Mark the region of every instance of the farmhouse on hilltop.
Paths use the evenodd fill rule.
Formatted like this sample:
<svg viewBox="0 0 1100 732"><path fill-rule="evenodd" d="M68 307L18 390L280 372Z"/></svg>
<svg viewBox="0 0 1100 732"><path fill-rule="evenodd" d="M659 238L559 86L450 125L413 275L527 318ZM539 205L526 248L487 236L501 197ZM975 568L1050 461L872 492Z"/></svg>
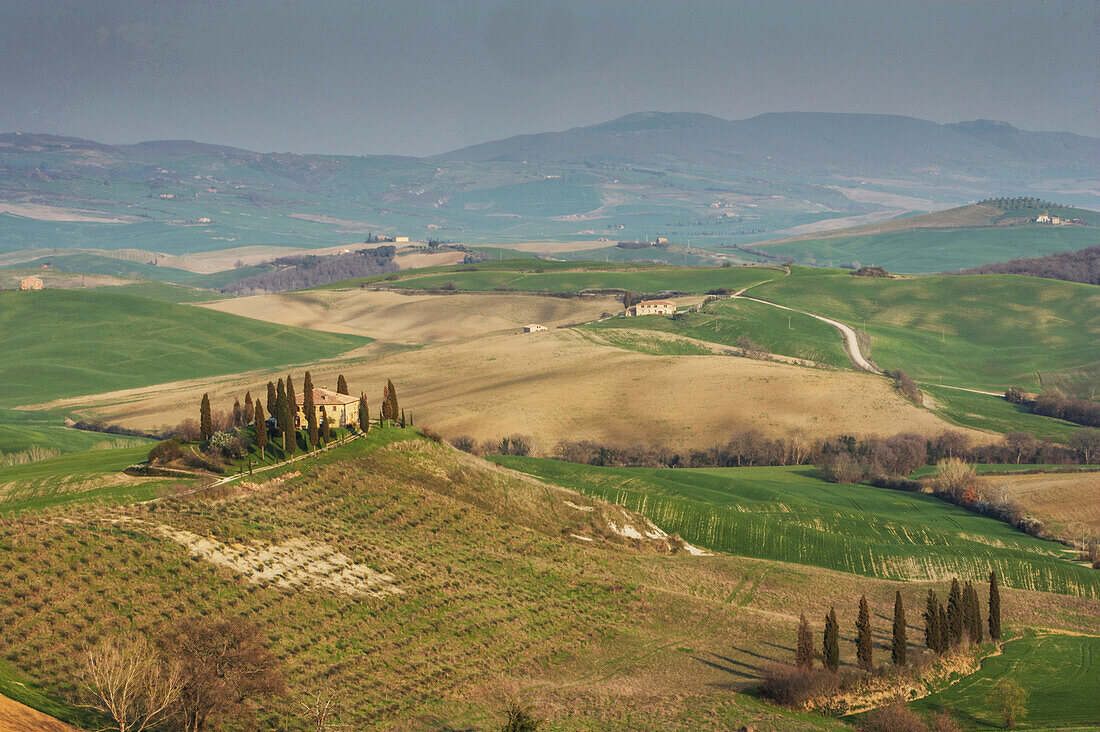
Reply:
<svg viewBox="0 0 1100 732"><path fill-rule="evenodd" d="M658 315L671 315L675 313L675 303L671 300L652 300L642 301L627 310L627 316L633 316Z"/></svg>
<svg viewBox="0 0 1100 732"><path fill-rule="evenodd" d="M313 388L313 395L314 407L316 414L317 424L321 423L323 414L327 413L332 427L345 427L358 424L358 398L322 388ZM300 428L308 422L303 408L305 394L296 394L296 407L295 424L296 428Z"/></svg>
<svg viewBox="0 0 1100 732"><path fill-rule="evenodd" d="M523 331L528 333L531 332L547 331L548 330L547 326L531 323L533 324L528 324L523 327Z"/></svg>
<svg viewBox="0 0 1100 732"><path fill-rule="evenodd" d="M20 290L41 290L45 289L43 280L41 278L34 276L22 278Z"/></svg>

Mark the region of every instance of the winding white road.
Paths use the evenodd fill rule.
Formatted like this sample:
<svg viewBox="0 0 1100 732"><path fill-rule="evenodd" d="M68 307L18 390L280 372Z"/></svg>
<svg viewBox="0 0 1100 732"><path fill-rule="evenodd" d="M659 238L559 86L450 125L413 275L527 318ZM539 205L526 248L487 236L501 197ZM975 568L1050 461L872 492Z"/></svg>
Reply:
<svg viewBox="0 0 1100 732"><path fill-rule="evenodd" d="M777 304L773 302L749 296L742 294L750 287L746 287L732 295L733 299L743 299L757 302L781 309L806 315L828 324L840 331L844 339L845 349L850 359L860 369L880 376L884 372L870 362L861 352L856 332L849 326L841 322L812 313Z"/></svg>

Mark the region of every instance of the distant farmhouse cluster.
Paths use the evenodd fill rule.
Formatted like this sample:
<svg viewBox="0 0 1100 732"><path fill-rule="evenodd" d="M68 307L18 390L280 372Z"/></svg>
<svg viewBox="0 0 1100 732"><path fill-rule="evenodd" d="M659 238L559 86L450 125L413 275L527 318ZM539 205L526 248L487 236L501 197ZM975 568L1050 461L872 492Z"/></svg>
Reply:
<svg viewBox="0 0 1100 732"><path fill-rule="evenodd" d="M1058 226L1081 224L1085 223L1084 219L1080 218L1073 218L1073 219L1061 217L1044 213L1028 220L1033 223L1048 224Z"/></svg>
<svg viewBox="0 0 1100 732"><path fill-rule="evenodd" d="M45 288L43 280L39 277L35 276L31 276L22 279L20 289L23 290L44 290Z"/></svg>

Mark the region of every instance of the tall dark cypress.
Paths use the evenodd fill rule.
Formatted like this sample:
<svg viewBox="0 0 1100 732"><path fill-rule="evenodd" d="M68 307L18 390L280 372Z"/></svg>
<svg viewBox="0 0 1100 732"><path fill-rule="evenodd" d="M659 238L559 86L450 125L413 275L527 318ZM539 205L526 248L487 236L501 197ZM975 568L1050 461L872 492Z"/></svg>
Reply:
<svg viewBox="0 0 1100 732"><path fill-rule="evenodd" d="M979 598L976 590L971 582L967 581L963 590L963 596L965 611L966 629L969 644L981 643L983 639L982 621Z"/></svg>
<svg viewBox="0 0 1100 732"><path fill-rule="evenodd" d="M873 667L872 653L873 649L869 607L865 596L861 596L856 624L857 636L857 663L860 668L866 671L871 671Z"/></svg>
<svg viewBox="0 0 1100 732"><path fill-rule="evenodd" d="M276 420L276 424L279 432L286 432L286 426L285 422L286 412L286 398L285 385L281 377L278 381L276 400L274 410L271 414Z"/></svg>
<svg viewBox="0 0 1100 732"><path fill-rule="evenodd" d="M244 413L241 405L239 399L235 399L232 409L232 422L234 427L239 427L243 426L243 417Z"/></svg>
<svg viewBox="0 0 1100 732"><path fill-rule="evenodd" d="M814 643L811 629L804 613L800 615L800 622L798 630L796 649L796 663L797 667L805 669L813 669L814 647Z"/></svg>
<svg viewBox="0 0 1100 732"><path fill-rule="evenodd" d="M929 589L926 599L926 608L923 615L925 623L925 646L932 650L936 651L938 647L937 640L937 615L938 599L934 590Z"/></svg>
<svg viewBox="0 0 1100 732"><path fill-rule="evenodd" d="M823 637L823 654L824 666L835 673L838 669L840 664L839 643L839 627L834 608L831 608L825 620L825 627Z"/></svg>
<svg viewBox="0 0 1100 732"><path fill-rule="evenodd" d="M364 433L369 432L369 413L365 393L361 393L358 409L358 421L360 430Z"/></svg>
<svg viewBox="0 0 1100 732"><path fill-rule="evenodd" d="M947 612L948 637L950 645L956 646L961 643L964 630L964 624L963 608L960 584L957 577L952 579L947 605Z"/></svg>
<svg viewBox="0 0 1100 732"><path fill-rule="evenodd" d="M246 391L245 401L243 409L243 417L245 425L253 423L255 410L255 405L251 396L250 391Z"/></svg>
<svg viewBox="0 0 1100 732"><path fill-rule="evenodd" d="M276 407L277 393L275 385L271 380L267 384L267 399L266 404L268 417L276 415Z"/></svg>
<svg viewBox="0 0 1100 732"><path fill-rule="evenodd" d="M211 409L211 405L208 393L204 393L200 405L200 435L203 440L209 440L213 434L213 429Z"/></svg>
<svg viewBox="0 0 1100 732"><path fill-rule="evenodd" d="M947 652L950 646L950 636L946 612L943 604L937 602L937 645L936 652L941 655Z"/></svg>
<svg viewBox="0 0 1100 732"><path fill-rule="evenodd" d="M349 393L347 381L342 374L338 376L337 387L337 393L347 395L351 394Z"/></svg>
<svg viewBox="0 0 1100 732"><path fill-rule="evenodd" d="M895 600L892 639L892 661L896 667L904 667L907 663L907 638L905 613L902 596L899 589L896 593Z"/></svg>
<svg viewBox="0 0 1100 732"><path fill-rule="evenodd" d="M308 444L314 448L318 447L318 427L314 397L314 389L310 372L308 370L305 374L303 384L303 411L306 417L308 434Z"/></svg>
<svg viewBox="0 0 1100 732"><path fill-rule="evenodd" d="M254 419L254 438L256 446L261 450L261 459L265 458L265 450L268 440L267 426L262 405L258 400L255 404Z"/></svg>
<svg viewBox="0 0 1100 732"><path fill-rule="evenodd" d="M288 425L291 430L296 430L297 426L295 423L297 418L298 408L295 389L294 388L292 377L288 374L286 381L286 388L287 400L290 418Z"/></svg>
<svg viewBox="0 0 1100 732"><path fill-rule="evenodd" d="M322 414L321 431L321 437L326 445L328 443L332 440L331 424L327 411Z"/></svg>
<svg viewBox="0 0 1100 732"><path fill-rule="evenodd" d="M995 641L999 641L1001 637L1001 609L997 576L995 571L991 571L989 581L989 597L988 604L989 608L988 623L990 638Z"/></svg>

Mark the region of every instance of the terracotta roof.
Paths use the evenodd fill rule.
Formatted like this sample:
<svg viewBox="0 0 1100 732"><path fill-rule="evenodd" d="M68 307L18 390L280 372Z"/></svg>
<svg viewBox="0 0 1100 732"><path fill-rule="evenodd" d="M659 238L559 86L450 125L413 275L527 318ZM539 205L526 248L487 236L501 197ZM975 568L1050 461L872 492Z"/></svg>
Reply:
<svg viewBox="0 0 1100 732"><path fill-rule="evenodd" d="M670 305L674 306L675 304L674 300L664 299L658 299L654 300L641 301L636 305Z"/></svg>
<svg viewBox="0 0 1100 732"><path fill-rule="evenodd" d="M313 388L313 398L315 406L327 405L338 405L354 403L358 403L358 398L350 395L340 394L331 390L320 388ZM296 394L296 404L300 406L304 404L304 394Z"/></svg>

